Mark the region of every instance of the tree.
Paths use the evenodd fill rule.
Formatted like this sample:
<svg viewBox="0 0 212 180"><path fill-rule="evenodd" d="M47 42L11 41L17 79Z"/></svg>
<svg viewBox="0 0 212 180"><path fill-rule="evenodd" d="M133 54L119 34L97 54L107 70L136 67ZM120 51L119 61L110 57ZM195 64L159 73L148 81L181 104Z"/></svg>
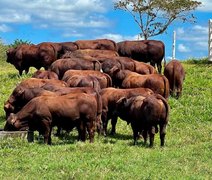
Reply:
<svg viewBox="0 0 212 180"><path fill-rule="evenodd" d="M130 13L133 16L134 20L138 25L141 31L140 36L144 38L144 39L164 33L167 29L168 27L173 21L178 20L184 22L195 22L195 18L196 19L192 13L192 11L196 9L197 7L201 5L201 2L190 0L119 0L118 2L114 3L114 8L117 9L123 10Z"/></svg>
<svg viewBox="0 0 212 180"><path fill-rule="evenodd" d="M22 44L32 44L31 41L19 39L16 39L13 43L9 45L9 47L13 47L14 48Z"/></svg>

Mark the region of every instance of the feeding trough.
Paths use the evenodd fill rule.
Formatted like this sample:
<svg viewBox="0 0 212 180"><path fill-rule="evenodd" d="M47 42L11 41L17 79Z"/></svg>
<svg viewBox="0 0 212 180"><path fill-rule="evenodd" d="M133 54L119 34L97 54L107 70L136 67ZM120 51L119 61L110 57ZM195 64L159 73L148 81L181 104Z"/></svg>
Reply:
<svg viewBox="0 0 212 180"><path fill-rule="evenodd" d="M0 129L0 139L5 138L16 138L27 139L29 143L30 142L33 142L34 138L34 132L32 131L5 131L2 129Z"/></svg>

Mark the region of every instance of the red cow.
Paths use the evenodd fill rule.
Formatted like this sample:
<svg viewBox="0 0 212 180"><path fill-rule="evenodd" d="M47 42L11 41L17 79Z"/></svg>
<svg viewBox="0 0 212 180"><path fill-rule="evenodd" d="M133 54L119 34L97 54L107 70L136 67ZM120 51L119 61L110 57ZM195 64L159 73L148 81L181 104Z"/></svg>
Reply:
<svg viewBox="0 0 212 180"><path fill-rule="evenodd" d="M175 60L172 60L166 65L164 70L164 74L169 81L170 89L170 93L171 95L175 95L176 92L176 97L179 98L182 93L183 82L185 78L185 71L182 65L179 61Z"/></svg>
<svg viewBox="0 0 212 180"><path fill-rule="evenodd" d="M117 50L117 46L115 42L111 40L107 39L97 39L95 40L79 40L74 42L77 44L77 45L79 49L94 49L107 50L111 50L115 51Z"/></svg>
<svg viewBox="0 0 212 180"><path fill-rule="evenodd" d="M77 127L78 133L78 140L85 141L86 139L86 129L89 135L90 142L94 142L94 135L97 117L97 104L96 99L92 96L88 94L81 93L79 94L75 94L60 96L43 96L37 97L28 102L18 113L14 114L12 113L7 119L4 129L7 130L24 130L28 129L32 131L38 130L40 134L44 135L44 142L50 144L51 144L51 132L53 127L56 126L62 127L62 128L67 130L71 130L75 127Z"/></svg>
<svg viewBox="0 0 212 180"><path fill-rule="evenodd" d="M88 75L94 77L99 81L101 89L102 88L111 87L112 85L112 80L110 76L108 74L100 72L101 71L87 70L69 70L67 71L66 71L62 79L62 80L66 82L73 76L77 75L86 76Z"/></svg>
<svg viewBox="0 0 212 180"><path fill-rule="evenodd" d="M58 79L58 75L54 72L45 70L37 70L32 76L32 78L47 79Z"/></svg>
<svg viewBox="0 0 212 180"><path fill-rule="evenodd" d="M157 134L158 128L159 125L160 129L160 134L161 146L164 146L166 130L166 127L168 123L169 107L169 106L166 100L162 96L158 94L154 94L146 97L142 96L138 96L132 97L128 99L126 98L122 98L117 101L117 110L118 114L122 119L128 121L126 122L131 123L131 125L133 132L134 142L134 146L137 142L138 134L140 132L143 134L144 140L145 145L147 141L147 134L149 134L150 140L150 147L152 147L154 143L154 136L156 132Z"/></svg>
<svg viewBox="0 0 212 180"><path fill-rule="evenodd" d="M97 70L97 71L101 69L101 65L99 61L95 60L89 61L83 59L77 58L69 58L65 59L59 59L54 62L50 67L49 70L54 72L58 75L59 79L62 79L63 76L66 71L71 69L80 70Z"/></svg>
<svg viewBox="0 0 212 180"><path fill-rule="evenodd" d="M150 62L150 63L154 68L156 63L157 64L157 68L159 73L161 73L162 66L161 63L164 57L165 53L165 46L163 42L154 40L141 40L137 41L124 41L117 43L118 51L119 55L129 57L135 60L145 62Z"/></svg>
<svg viewBox="0 0 212 180"><path fill-rule="evenodd" d="M169 96L169 83L167 78L163 75L159 74L155 74L141 75L137 73L126 70L122 70L116 69L115 68L111 70L110 74L113 80L113 84L121 88L130 88L141 87L148 88L152 90L156 93L161 94L163 97L168 98Z"/></svg>
<svg viewBox="0 0 212 180"><path fill-rule="evenodd" d="M147 96L153 94L153 91L147 88L137 88L123 89L109 88L105 88L101 90L100 93L102 100L102 120L104 133L106 136L107 132L107 125L110 118L111 120L112 127L111 134L115 134L116 132L116 125L118 116L116 110L115 111L116 103L120 98L126 97L127 98L132 97L136 95L140 95Z"/></svg>

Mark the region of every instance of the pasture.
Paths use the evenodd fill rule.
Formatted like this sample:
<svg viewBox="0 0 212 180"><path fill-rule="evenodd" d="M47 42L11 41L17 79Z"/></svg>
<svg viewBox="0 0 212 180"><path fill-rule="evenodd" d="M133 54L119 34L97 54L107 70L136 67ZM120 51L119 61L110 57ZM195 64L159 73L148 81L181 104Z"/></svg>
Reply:
<svg viewBox="0 0 212 180"><path fill-rule="evenodd" d="M183 63L186 73L186 78L184 82L183 93L182 97L178 100L173 98L169 99L170 110L169 123L167 130L166 140L164 149L160 147L159 135L156 134L154 147L150 148L142 144L142 138L139 142L137 146L133 146L132 129L125 121L119 120L117 124L117 133L115 136L101 137L95 136L95 142L91 145L87 140L86 143L77 142L77 134L75 130L61 138L53 137L51 146L44 145L42 140L37 140L33 143L29 143L25 140L21 139L0 139L0 179L209 179L212 175L212 142L212 80L212 65L203 62L198 64L197 61L188 61ZM20 77L14 67L1 58L0 63L0 108L0 128L3 128L5 121L5 116L3 108L4 101L6 101L18 82L31 76L35 69L31 69L29 74Z"/></svg>

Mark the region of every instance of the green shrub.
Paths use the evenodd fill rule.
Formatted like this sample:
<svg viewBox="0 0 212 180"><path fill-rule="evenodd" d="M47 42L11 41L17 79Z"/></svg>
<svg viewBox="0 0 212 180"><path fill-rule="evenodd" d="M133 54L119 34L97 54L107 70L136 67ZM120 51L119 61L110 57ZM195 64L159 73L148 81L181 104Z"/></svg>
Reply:
<svg viewBox="0 0 212 180"><path fill-rule="evenodd" d="M190 64L211 64L212 62L212 61L210 61L209 62L208 57L203 57L205 58L195 59L197 58L192 58L184 61L185 63Z"/></svg>
<svg viewBox="0 0 212 180"><path fill-rule="evenodd" d="M32 44L31 41L19 39L16 39L13 43L9 45L9 47L13 47L14 48L22 44Z"/></svg>

